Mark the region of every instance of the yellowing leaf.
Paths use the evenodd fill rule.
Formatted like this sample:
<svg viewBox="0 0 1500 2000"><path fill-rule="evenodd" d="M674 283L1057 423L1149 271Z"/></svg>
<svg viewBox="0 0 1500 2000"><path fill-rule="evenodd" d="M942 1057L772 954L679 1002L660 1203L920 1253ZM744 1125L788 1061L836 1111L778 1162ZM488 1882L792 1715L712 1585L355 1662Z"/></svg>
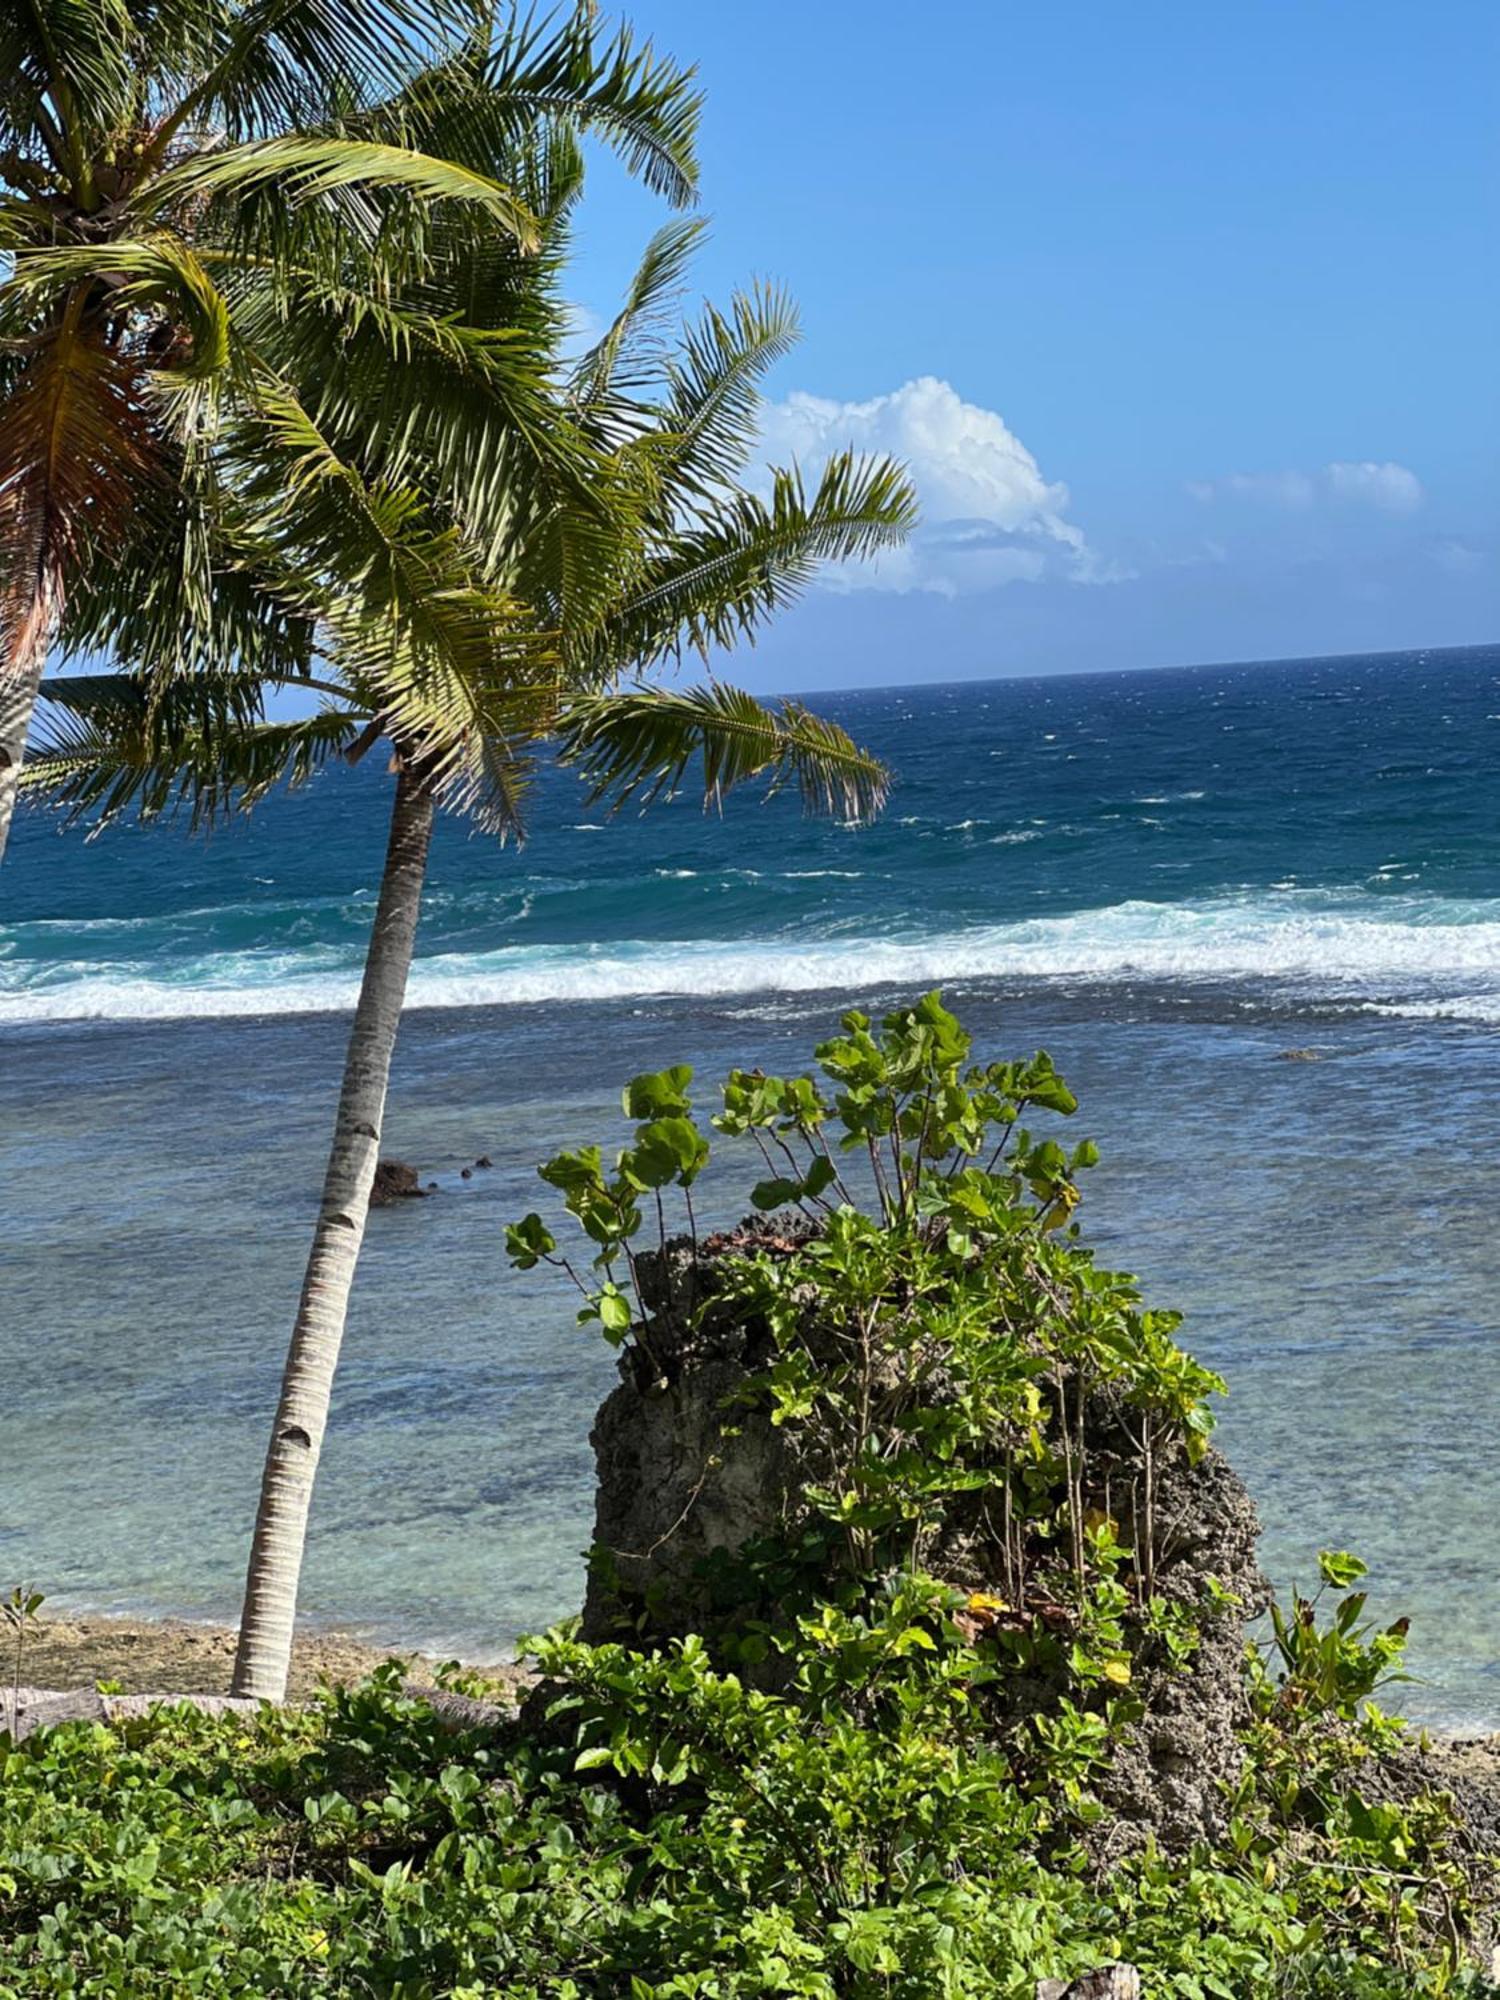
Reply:
<svg viewBox="0 0 1500 2000"><path fill-rule="evenodd" d="M1007 1602L996 1596L981 1592L971 1592L967 1599L967 1608L972 1612L985 1612L996 1613L1008 1611L1011 1607Z"/></svg>
<svg viewBox="0 0 1500 2000"><path fill-rule="evenodd" d="M1103 1677L1115 1685L1123 1686L1129 1684L1131 1679L1131 1670L1129 1662L1123 1659L1115 1659L1107 1662L1103 1668Z"/></svg>

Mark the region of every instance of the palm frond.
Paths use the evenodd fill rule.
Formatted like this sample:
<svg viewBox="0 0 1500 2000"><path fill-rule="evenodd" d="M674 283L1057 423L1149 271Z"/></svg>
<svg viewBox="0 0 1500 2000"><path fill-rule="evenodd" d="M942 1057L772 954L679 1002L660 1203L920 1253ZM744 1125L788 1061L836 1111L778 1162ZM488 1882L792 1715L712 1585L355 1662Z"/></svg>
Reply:
<svg viewBox="0 0 1500 2000"><path fill-rule="evenodd" d="M609 395L643 393L665 371L669 350L668 341L688 265L708 226L700 217L673 220L653 235L629 284L623 304L607 331L584 355L573 371L569 386L573 399L585 407L602 404Z"/></svg>
<svg viewBox="0 0 1500 2000"><path fill-rule="evenodd" d="M117 238L94 244L70 244L28 249L18 255L7 285L8 301L44 307L80 284L107 286L115 313L141 309L187 337L172 342L161 355L161 363L195 379L205 379L221 371L229 360L230 328L228 304L194 249L168 231L158 231L135 240Z"/></svg>
<svg viewBox="0 0 1500 2000"><path fill-rule="evenodd" d="M472 34L480 9L469 0L251 0L239 7L214 7L191 39L194 79L161 125L155 143L161 153L183 128L218 125L239 141L284 126L325 120L338 109L367 104L404 87L410 76L449 42ZM186 48L178 50L178 63L187 68Z"/></svg>
<svg viewBox="0 0 1500 2000"><path fill-rule="evenodd" d="M629 28L622 25L607 42L599 39L595 7L583 0L563 29L547 41L541 28L512 33L497 41L484 80L498 102L532 118L563 116L609 145L652 192L681 207L694 201L697 188L696 140L702 101L694 71L657 54L650 43L638 44Z"/></svg>
<svg viewBox="0 0 1500 2000"><path fill-rule="evenodd" d="M60 170L74 165L87 141L114 128L129 113L137 88L134 24L126 0L25 0L0 12L0 134L5 142L41 146Z"/></svg>
<svg viewBox="0 0 1500 2000"><path fill-rule="evenodd" d="M761 376L796 345L800 333L797 312L788 295L781 289L762 285L734 297L727 313L710 306L697 325L688 329L669 372L667 395L659 426L675 439L676 484L684 494L710 490L742 472L758 438Z"/></svg>
<svg viewBox="0 0 1500 2000"><path fill-rule="evenodd" d="M207 196L242 197L268 189L291 207L348 190L389 190L411 203L454 202L477 206L527 250L538 244L538 220L502 183L451 160L363 139L294 135L255 140L197 155L161 173L138 199L137 208L153 217L170 213L177 205ZM371 227L379 229L379 213L371 215Z"/></svg>
<svg viewBox="0 0 1500 2000"><path fill-rule="evenodd" d="M444 808L502 840L524 837L522 809L531 766L526 747L549 733L559 700L552 636L529 629L521 609L486 591L460 588L430 592L417 617L405 622L389 604L383 612L341 597L327 600L321 620L328 654L341 680L376 717L402 759L428 774Z"/></svg>
<svg viewBox="0 0 1500 2000"><path fill-rule="evenodd" d="M146 819L186 811L194 828L249 810L279 783L300 784L351 742L362 721L358 711L338 706L295 721L266 721L263 703L272 683L256 675L200 675L163 685L143 674L79 674L44 681L31 746L21 776L22 789L99 829L132 808Z"/></svg>
<svg viewBox="0 0 1500 2000"><path fill-rule="evenodd" d="M61 656L79 663L107 658L120 668L150 675L157 684L182 676L214 675L232 661L238 671L280 683L306 681L316 657L316 621L304 607L286 600L257 566L258 538L242 533L236 510L219 488L212 462L195 478L184 474L163 501L125 525L112 543L110 559L85 566L71 581L58 638Z"/></svg>
<svg viewBox="0 0 1500 2000"><path fill-rule="evenodd" d="M890 459L860 459L846 453L829 461L810 496L797 469L775 471L770 497L724 487L687 528L668 538L644 571L638 589L618 606L601 641L623 666L677 656L689 645L704 654L754 636L763 621L795 599L824 564L865 557L901 542L916 518L915 495L902 469Z"/></svg>
<svg viewBox="0 0 1500 2000"><path fill-rule="evenodd" d="M559 126L591 135L610 147L649 189L681 207L695 199L698 172L695 147L702 100L693 74L636 40L627 27L605 36L590 0L580 0L561 23L546 17L513 18L488 47L479 37L435 63L363 121L364 129L503 178L539 132Z"/></svg>
<svg viewBox="0 0 1500 2000"><path fill-rule="evenodd" d="M643 687L575 699L567 704L558 730L563 763L576 765L591 785L591 800L608 800L615 808L638 796L645 804L678 785L694 760L701 760L705 803L716 806L733 786L770 773L772 790L793 779L808 811L836 812L851 821L869 818L879 811L889 787L889 773L879 760L855 744L845 731L792 702L771 710L743 691L714 681L701 689L672 691Z"/></svg>
<svg viewBox="0 0 1500 2000"><path fill-rule="evenodd" d="M248 559L281 599L316 621L320 648L362 711L378 718L402 757L430 773L444 805L503 837L518 834L524 758L508 746L547 733L559 696L558 642L525 601L483 578L482 563L456 528L435 521L418 490L369 481L336 448L286 388L263 387L260 398L263 444L250 455L241 495Z"/></svg>
<svg viewBox="0 0 1500 2000"><path fill-rule="evenodd" d="M548 491L584 497L590 489L586 441L568 410L560 408L549 376L562 324L560 303L529 282L536 259L511 259L525 271L477 273L456 268L457 248L444 239L444 253L454 250L455 266L432 267L421 285L383 299L362 287L307 278L285 292L238 304L235 327L281 379L296 386L300 400L324 437L367 476L393 484L414 482L481 547L492 570L499 570L533 499ZM484 286L475 317L467 318L464 291ZM486 261L481 247L471 263Z"/></svg>

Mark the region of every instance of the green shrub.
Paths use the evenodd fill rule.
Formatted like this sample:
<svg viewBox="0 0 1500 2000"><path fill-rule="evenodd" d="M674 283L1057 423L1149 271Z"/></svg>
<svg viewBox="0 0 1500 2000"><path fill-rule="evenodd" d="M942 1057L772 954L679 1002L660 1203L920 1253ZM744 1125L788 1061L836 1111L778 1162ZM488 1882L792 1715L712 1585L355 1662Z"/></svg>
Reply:
<svg viewBox="0 0 1500 2000"><path fill-rule="evenodd" d="M767 1696L713 1670L693 1640L654 1657L553 1636L540 1655L557 1682L545 1743L519 1730L457 1735L401 1691L395 1671L302 1714L266 1713L249 1725L172 1710L113 1728L69 1724L6 1755L0 1799L0 1995L64 1996L381 1994L395 2000L779 1995L1031 2000L1036 1977L1125 1958L1143 1967L1148 1995L1378 2000L1481 1992L1440 1939L1392 1928L1389 1898L1336 1871L1340 1857L1363 1869L1378 1852L1351 1827L1329 1834L1331 1869L1284 1839L1275 1850L1136 1857L1102 1880L1077 1848L1040 1859L1033 1843L1045 1813L965 1731L961 1645L936 1656L900 1645L916 1606L895 1597L884 1621L855 1620L819 1646L795 1697ZM875 1681L878 1721L851 1721L848 1700ZM1407 1812L1407 1871L1425 1848ZM1395 1823L1379 1835L1388 1861Z"/></svg>

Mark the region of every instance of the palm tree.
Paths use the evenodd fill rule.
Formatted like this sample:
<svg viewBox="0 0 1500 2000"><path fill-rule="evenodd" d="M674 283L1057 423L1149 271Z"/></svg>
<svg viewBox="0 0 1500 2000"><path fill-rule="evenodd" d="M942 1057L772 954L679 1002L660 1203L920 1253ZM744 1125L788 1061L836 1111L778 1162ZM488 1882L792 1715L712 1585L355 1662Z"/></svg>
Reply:
<svg viewBox="0 0 1500 2000"><path fill-rule="evenodd" d="M293 322L332 338L412 340L414 332L384 318L387 298L421 260L434 219L460 208L523 248L538 247L539 222L503 176L524 132L597 130L658 190L681 202L691 196L697 95L685 73L599 28L587 3L556 26L508 25L485 0L385 0L377 14L354 0L7 0L0 7L0 549L0 856L4 852L36 689L72 591L131 573L121 546L143 540L156 551L160 633L178 665L192 663L173 624L187 606L220 661L212 611L226 612L224 576L211 568L199 509L179 503L212 473L209 444L225 399L255 400L279 375L263 351ZM438 376L456 369L438 328L414 334ZM179 552L169 588L159 545L175 535ZM255 613L235 638L264 637Z"/></svg>
<svg viewBox="0 0 1500 2000"><path fill-rule="evenodd" d="M521 835L527 781L537 749L551 738L615 799L675 781L700 753L709 797L757 773L795 777L808 804L860 816L879 806L886 774L841 731L793 706L778 713L719 683L688 693L619 684L625 674L750 635L826 561L852 560L901 538L914 516L910 489L892 464L835 458L810 490L796 470L775 472L762 493L737 483L757 435L757 379L795 338L795 317L780 294L753 293L704 318L678 350L663 349L663 327L697 229L677 223L654 240L616 324L561 384L553 347L549 409L535 418L550 447L516 446L513 400L476 429L465 461L445 453L441 423L401 456L387 439L409 370L389 339L373 343L321 415L298 397L291 357L249 417L220 440L214 526L236 574L277 609L261 627L309 632L327 709L299 724L265 720L268 692L309 672L301 654L278 668L160 681L148 675L64 679L48 687L48 722L27 781L79 811L163 810L176 801L203 817L258 798L282 772L298 778L335 750L355 759L387 738L395 779L387 853L320 1208L263 1476L234 1681L236 1693L279 1698L285 1688L308 1511L378 1153L389 1071L413 949L435 807L445 803L505 837ZM519 258L513 240L492 234L480 269L470 232L452 256L440 231L429 242L427 264L385 310L440 325L471 361L507 326L562 330L545 299L577 178L572 161L550 149L517 169L555 258ZM106 594L88 609L147 659L152 628Z"/></svg>

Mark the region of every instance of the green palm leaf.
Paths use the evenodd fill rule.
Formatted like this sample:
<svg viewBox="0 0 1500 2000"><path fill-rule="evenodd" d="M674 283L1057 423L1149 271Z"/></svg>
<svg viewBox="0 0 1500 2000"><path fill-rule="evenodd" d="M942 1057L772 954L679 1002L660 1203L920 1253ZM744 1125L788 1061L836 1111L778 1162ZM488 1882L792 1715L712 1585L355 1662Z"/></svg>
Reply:
<svg viewBox="0 0 1500 2000"><path fill-rule="evenodd" d="M654 234L630 282L621 309L602 338L587 351L574 370L570 385L574 398L584 407L602 404L610 394L647 392L669 363L675 315L689 262L708 227L700 217L673 221Z"/></svg>
<svg viewBox="0 0 1500 2000"><path fill-rule="evenodd" d="M6 290L6 317L13 319L17 306L48 305L81 283L107 286L116 313L141 310L180 325L185 337L160 358L188 377L205 380L227 366L230 350L230 317L227 302L194 250L169 232L160 231L138 240L114 239L100 243L25 249L18 254Z"/></svg>
<svg viewBox="0 0 1500 2000"><path fill-rule="evenodd" d="M770 497L722 486L712 501L700 507L692 524L667 540L645 569L638 588L618 608L600 642L617 660L639 663L678 655L689 645L704 654L753 636L763 621L792 601L826 563L860 559L902 542L916 518L915 496L901 468L889 460L864 460L847 453L828 462L812 495L796 469L774 472Z"/></svg>
<svg viewBox="0 0 1500 2000"><path fill-rule="evenodd" d="M181 8L180 40L172 51L178 65L197 76L159 130L154 145L161 156L179 132L194 122L224 125L233 139L245 139L279 126L299 124L391 93L450 40L471 35L481 10L467 0L381 0L376 8L367 0L252 0L238 7Z"/></svg>
<svg viewBox="0 0 1500 2000"><path fill-rule="evenodd" d="M511 19L500 34L476 34L359 122L373 135L464 162L479 171L500 176L538 132L561 125L600 138L651 191L682 207L694 200L697 187L696 137L702 102L693 74L638 42L626 26L607 37L600 33L594 5L580 0L560 26L548 18Z"/></svg>
<svg viewBox="0 0 1500 2000"><path fill-rule="evenodd" d="M271 684L256 675L202 675L177 680L164 688L144 674L81 674L44 681L33 743L21 776L22 789L66 811L70 820L90 819L96 831L130 808L149 818L186 811L194 828L249 810L279 783L300 784L353 740L361 718L349 708L327 708L312 717L285 722L264 720L264 700Z"/></svg>
<svg viewBox="0 0 1500 2000"><path fill-rule="evenodd" d="M125 0L26 0L0 13L0 144L41 148L55 167L65 171L78 165L81 136L106 132L131 110L138 89L132 16Z"/></svg>
<svg viewBox="0 0 1500 2000"><path fill-rule="evenodd" d="M559 694L557 641L522 601L500 584L484 582L480 559L455 526L436 523L417 489L367 480L334 446L291 392L265 384L242 497L246 557L281 601L315 621L321 650L362 711L377 718L403 758L429 772L445 805L504 837L518 834L524 759L509 753L511 739L533 740L549 728Z"/></svg>
<svg viewBox="0 0 1500 2000"><path fill-rule="evenodd" d="M538 219L501 183L451 160L366 140L307 135L256 140L196 156L162 173L139 199L140 210L147 215L163 215L179 204L209 195L242 196L269 189L292 207L316 197L357 189L390 190L413 202L455 202L476 205L528 250L538 247ZM371 228L379 227L380 213L371 211Z"/></svg>
<svg viewBox="0 0 1500 2000"><path fill-rule="evenodd" d="M711 306L697 325L689 329L669 371L666 399L660 426L675 438L675 472L683 491L709 490L741 473L754 447L759 429L760 381L767 370L793 349L799 337L798 315L788 295L777 287L758 286L749 293L734 295L727 315Z"/></svg>
<svg viewBox="0 0 1500 2000"><path fill-rule="evenodd" d="M645 804L678 785L694 760L701 760L705 802L717 806L734 786L770 773L773 790L794 779L808 810L835 812L850 820L868 819L881 808L890 783L888 770L839 728L792 702L774 711L741 690L715 682L703 688L678 692L645 687L575 699L566 706L559 729L562 762L577 765L592 787L591 798L619 806L639 796Z"/></svg>

